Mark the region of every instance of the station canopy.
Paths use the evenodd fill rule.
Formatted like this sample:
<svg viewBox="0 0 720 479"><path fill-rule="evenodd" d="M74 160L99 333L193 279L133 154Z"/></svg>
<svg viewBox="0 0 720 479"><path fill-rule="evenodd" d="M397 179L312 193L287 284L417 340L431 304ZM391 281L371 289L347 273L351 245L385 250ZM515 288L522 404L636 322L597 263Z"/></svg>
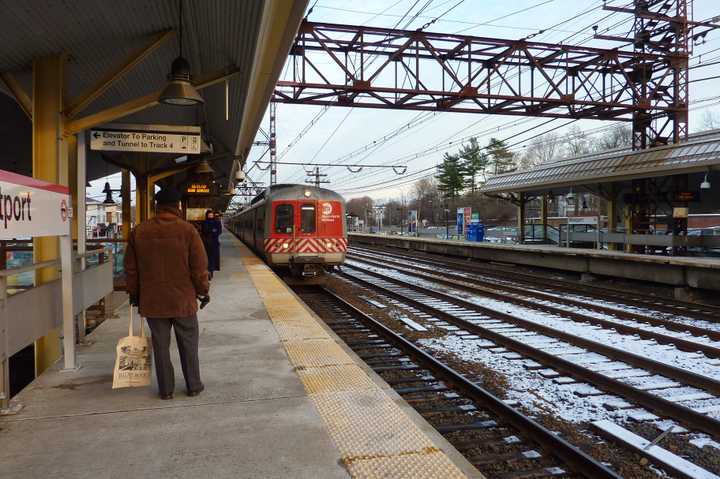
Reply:
<svg viewBox="0 0 720 479"><path fill-rule="evenodd" d="M204 155L211 160L216 173L230 181L231 173L250 148L306 7L307 1L235 0L183 0L183 55L190 63L193 80L204 99L204 104L191 107L168 105L158 102L159 94L167 84L171 65L179 53L179 0L133 0L121 1L99 0L3 2L0 24L0 90L0 111L4 118L0 139L7 148L0 155L1 166L23 174L32 173L31 121L19 107L8 77L30 98L33 90L33 60L50 55L63 54L65 134L74 134L68 128L82 129L98 118L111 122L170 125L196 125L202 128ZM119 171L118 166L147 159L148 155L103 153L104 159L113 161L110 166L93 152L88 158L88 179L94 179ZM170 167L177 155L152 158ZM89 94L99 89L101 93L82 104Z"/></svg>
<svg viewBox="0 0 720 479"><path fill-rule="evenodd" d="M633 180L684 174L695 174L699 176L703 173L720 166L720 131L712 131L707 133L691 136L688 142L646 149L641 151L615 150L545 163L527 170L498 175L490 178L480 189L481 193L492 194L518 192L535 193L552 192L562 194L574 187L626 182Z"/></svg>

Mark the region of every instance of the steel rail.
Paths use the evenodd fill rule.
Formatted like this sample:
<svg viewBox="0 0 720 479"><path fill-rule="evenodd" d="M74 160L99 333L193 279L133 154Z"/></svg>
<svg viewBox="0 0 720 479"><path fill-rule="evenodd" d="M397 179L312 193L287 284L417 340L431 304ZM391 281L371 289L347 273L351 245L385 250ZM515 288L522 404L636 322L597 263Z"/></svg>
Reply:
<svg viewBox="0 0 720 479"><path fill-rule="evenodd" d="M550 301L558 302L614 316L620 318L663 327L676 332L688 332L696 336L705 336L715 341L720 341L720 331L717 331L664 319L656 318L643 314L620 310L616 308L599 305L565 297L558 297L542 291L531 291L519 286L495 283L481 278L481 273L471 272L469 267L467 271L473 274L472 281L496 289L515 292L528 296L533 296ZM361 249L362 253L356 251L349 254L371 257L368 253L390 256L396 259L411 259L417 263L425 264L434 267L438 263L430 261L390 252L378 252L368 249ZM382 261L390 261L383 258ZM461 275L453 275L461 278ZM449 275L453 273L442 273Z"/></svg>
<svg viewBox="0 0 720 479"><path fill-rule="evenodd" d="M456 371L421 349L410 341L402 337L351 304L341 297L325 288L320 288L324 293L330 296L364 324L430 370L435 375L454 387L462 391L465 395L488 409L538 444L545 451L561 460L576 472L591 479L600 478L621 479L619 475L570 443L532 419L513 408L485 389L472 382Z"/></svg>
<svg viewBox="0 0 720 479"><path fill-rule="evenodd" d="M352 249L362 249L366 251L379 252L393 254L416 260L428 259L430 263L435 262L440 262L466 272L497 277L507 281L507 272L513 276L513 281L517 280L539 285L544 288L565 292L569 290L585 296L591 295L617 303L620 297L629 305L658 310L663 312L716 323L720 317L720 307L712 305L696 303L660 297L655 297L651 300L637 297L638 295L608 287L586 284L579 286L569 281L549 278L526 272L511 270L495 265L491 267L486 264L455 259L440 255L434 255L422 252L416 251L417 256L401 255L396 252L390 252L385 248L359 248L353 245Z"/></svg>
<svg viewBox="0 0 720 479"><path fill-rule="evenodd" d="M681 405L635 388L622 382L535 348L524 343L464 319L431 306L382 286L343 272L341 276L387 296L394 298L419 310L481 336L488 338L494 342L583 381L591 383L602 389L630 399L640 405L663 416L673 418L698 430L709 434L714 437L720 437L720 421ZM523 320L464 301L424 288L410 285L378 273L374 273L345 265L364 274L370 275L441 300L479 312L518 325L528 322ZM581 338L573 337L577 344L591 344L600 351L609 349L621 356L625 356L629 353ZM659 363L653 362L656 367L667 371L674 369L681 374L694 375L692 373ZM536 324L530 324L527 329L535 329L540 332L546 328ZM553 330L547 334L561 338L564 333ZM636 355L638 360L652 361L647 359ZM703 381L712 381L707 378L701 377Z"/></svg>
<svg viewBox="0 0 720 479"><path fill-rule="evenodd" d="M720 396L720 381L651 359L569 333L506 313L499 312L489 308L417 285L407 283L401 280L371 271L354 268L362 272L436 298L456 305L461 307L499 318L503 320L532 331L545 335L561 339L573 345L588 349L629 364L633 366L648 370L705 390Z"/></svg>
<svg viewBox="0 0 720 479"><path fill-rule="evenodd" d="M531 292L512 286L506 287L493 285L488 287L469 283L478 280L451 273L434 271L430 275L407 268L404 264L385 259L367 259L367 256L353 253L349 259L382 267L390 267L403 273L457 288L470 292L477 293L505 302L532 309L543 311L569 319L575 322L593 324L627 334L637 335L645 339L652 339L661 344L673 344L681 350L689 352L701 352L709 357L720 358L720 348L715 346L640 328L571 311L549 305L536 303L532 301L497 292L497 289L503 289L517 295L534 296L546 301L552 301L586 309L595 309L583 302L562 298L558 298L548 294ZM660 320L648 321L655 325L665 327L670 330L685 332L690 329L702 331L702 334L720 341L720 333L699 328L683 328L681 324ZM622 318L640 322L646 319L654 319L641 316L637 318L633 317L632 313L628 313ZM675 327L667 327L667 323L675 324ZM600 311L606 314L614 314L608 311ZM488 282L478 281L489 286ZM383 266L384 262L391 266Z"/></svg>

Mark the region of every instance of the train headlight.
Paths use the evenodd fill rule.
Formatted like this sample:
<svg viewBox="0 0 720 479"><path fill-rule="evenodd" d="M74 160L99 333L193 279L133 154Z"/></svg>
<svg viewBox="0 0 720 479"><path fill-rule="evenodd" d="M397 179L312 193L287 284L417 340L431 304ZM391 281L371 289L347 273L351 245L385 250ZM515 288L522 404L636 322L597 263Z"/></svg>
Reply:
<svg viewBox="0 0 720 479"><path fill-rule="evenodd" d="M309 190L305 190L304 192L304 196L306 197L310 197L311 195L311 191Z"/></svg>
<svg viewBox="0 0 720 479"><path fill-rule="evenodd" d="M331 242L326 242L326 246L327 248L331 248L333 246Z"/></svg>
<svg viewBox="0 0 720 479"><path fill-rule="evenodd" d="M283 249L287 249L289 248L289 244L287 243L283 243L282 245Z"/></svg>

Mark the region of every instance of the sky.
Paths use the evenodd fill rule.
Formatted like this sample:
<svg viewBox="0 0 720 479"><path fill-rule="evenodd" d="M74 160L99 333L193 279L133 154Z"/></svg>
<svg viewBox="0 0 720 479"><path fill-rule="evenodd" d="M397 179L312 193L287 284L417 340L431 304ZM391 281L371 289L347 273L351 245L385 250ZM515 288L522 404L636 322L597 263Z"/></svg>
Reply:
<svg viewBox="0 0 720 479"><path fill-rule="evenodd" d="M529 138L543 131L565 124L568 120L557 120L550 125L523 132L546 122L546 118L527 118L473 113L424 113L408 111L336 107L325 108L318 106L281 104L277 105L277 149L280 161L306 163L335 163L340 162L402 165L408 167L402 175L390 168L380 169L366 168L354 174L344 166L319 168L329 182L326 186L349 198L367 195L380 202L409 193L414 179L427 175L415 173L441 163L444 152L456 152L463 138L476 135L481 145L486 144L490 137L506 138L517 135L510 143L519 143L512 149L521 153ZM394 27L400 20L405 29L413 30L440 16L426 31L463 34L497 38L518 39L534 34L533 41L568 43L607 48L617 45L591 38L593 25L598 24L600 33L609 28L608 34L628 32L632 25L629 15L619 13L603 19L609 12L602 10L602 0L311 0L310 21L384 27ZM690 91L691 110L690 132L701 128L704 111L720 112L717 96L720 79L692 83ZM720 58L720 30L708 34L705 44L694 46L690 64L713 63ZM689 0L693 5L693 19L704 20L720 14L720 4L715 0ZM278 165L278 182L304 183L308 166ZM267 148L255 146L248 157L249 179L268 184L269 173L251 165L262 156ZM719 75L719 64L690 70L691 80ZM611 121L581 120L573 124L587 131L610 126ZM104 183L98 179L90 190L92 195L98 195ZM395 131L392 139L372 148L372 143ZM607 4L621 6L628 0L609 0ZM287 64L282 78L290 79L291 65ZM112 187L119 187L119 175L110 178ZM363 152L349 160L343 157L358 150ZM267 131L269 120L267 112L261 127ZM418 17L412 18L422 7L426 7ZM571 126L556 130L561 135ZM305 129L306 133L297 141L298 134Z"/></svg>

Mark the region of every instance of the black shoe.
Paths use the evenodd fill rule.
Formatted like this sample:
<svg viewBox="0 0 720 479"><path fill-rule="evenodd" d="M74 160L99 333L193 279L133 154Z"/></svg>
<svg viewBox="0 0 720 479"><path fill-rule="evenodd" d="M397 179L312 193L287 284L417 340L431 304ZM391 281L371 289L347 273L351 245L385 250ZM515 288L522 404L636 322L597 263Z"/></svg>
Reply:
<svg viewBox="0 0 720 479"><path fill-rule="evenodd" d="M187 391L187 396L189 397L193 397L197 396L202 392L205 390L204 386L203 385L200 389L192 391L190 390Z"/></svg>
<svg viewBox="0 0 720 479"><path fill-rule="evenodd" d="M159 396L161 400L170 400L174 398L173 392L168 394L160 394Z"/></svg>

